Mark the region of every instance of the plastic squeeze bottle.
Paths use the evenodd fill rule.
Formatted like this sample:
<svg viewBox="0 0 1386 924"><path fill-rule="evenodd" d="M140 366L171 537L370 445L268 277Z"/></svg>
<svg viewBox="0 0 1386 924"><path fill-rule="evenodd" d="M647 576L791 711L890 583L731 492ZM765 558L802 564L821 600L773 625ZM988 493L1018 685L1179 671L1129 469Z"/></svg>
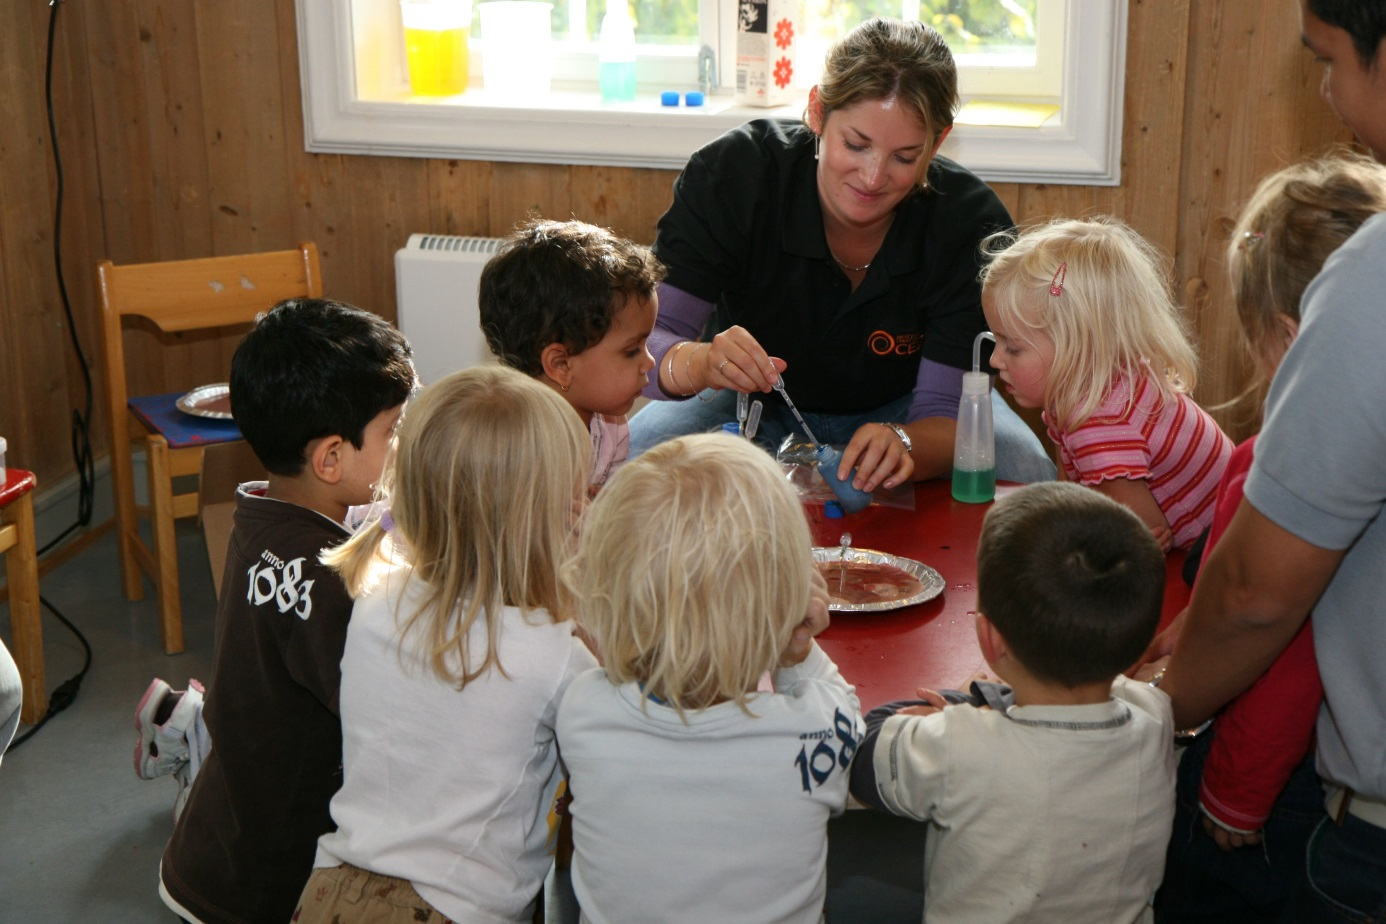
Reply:
<svg viewBox="0 0 1386 924"><path fill-rule="evenodd" d="M628 102L634 100L636 88L636 44L634 26L626 0L607 0L606 12L603 18L598 47L600 95L603 102Z"/></svg>
<svg viewBox="0 0 1386 924"><path fill-rule="evenodd" d="M964 374L956 430L952 480L952 497L958 501L980 503L991 501L995 495L995 451L992 412L990 375L980 369L980 350L983 339L995 340L991 332L981 332L974 341L972 371Z"/></svg>

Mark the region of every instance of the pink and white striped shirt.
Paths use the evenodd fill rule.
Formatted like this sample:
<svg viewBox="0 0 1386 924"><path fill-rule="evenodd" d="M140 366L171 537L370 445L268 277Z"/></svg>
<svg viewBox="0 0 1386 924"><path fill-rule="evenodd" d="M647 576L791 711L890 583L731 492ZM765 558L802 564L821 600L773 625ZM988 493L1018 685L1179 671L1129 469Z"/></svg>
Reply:
<svg viewBox="0 0 1386 924"><path fill-rule="evenodd" d="M1106 480L1125 477L1144 480L1169 523L1175 548L1188 548L1211 522L1217 487L1234 445L1207 413L1187 393L1166 399L1148 378L1140 380L1134 401L1129 400L1129 383L1123 378L1088 420L1071 432L1058 432L1048 413L1043 416L1051 439L1057 444L1067 479L1092 487Z"/></svg>

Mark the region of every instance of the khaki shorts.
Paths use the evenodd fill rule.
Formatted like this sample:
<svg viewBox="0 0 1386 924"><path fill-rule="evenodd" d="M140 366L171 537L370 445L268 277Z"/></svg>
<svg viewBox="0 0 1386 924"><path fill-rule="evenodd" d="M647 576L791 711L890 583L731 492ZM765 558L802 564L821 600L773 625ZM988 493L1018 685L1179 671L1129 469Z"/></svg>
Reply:
<svg viewBox="0 0 1386 924"><path fill-rule="evenodd" d="M339 921L347 924L454 924L451 920L434 909L418 895L411 883L402 879L374 873L346 864L335 867L314 869L291 920L297 924L332 924Z"/></svg>

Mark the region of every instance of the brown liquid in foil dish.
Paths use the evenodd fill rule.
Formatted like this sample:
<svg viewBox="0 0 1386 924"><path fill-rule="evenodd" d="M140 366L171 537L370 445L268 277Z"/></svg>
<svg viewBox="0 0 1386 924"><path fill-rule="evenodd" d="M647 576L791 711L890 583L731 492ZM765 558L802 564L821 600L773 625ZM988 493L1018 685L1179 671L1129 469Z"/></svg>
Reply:
<svg viewBox="0 0 1386 924"><path fill-rule="evenodd" d="M922 592L923 586L919 579L898 567L883 563L826 561L814 563L827 583L832 602L841 605L859 605L885 602L913 596Z"/></svg>

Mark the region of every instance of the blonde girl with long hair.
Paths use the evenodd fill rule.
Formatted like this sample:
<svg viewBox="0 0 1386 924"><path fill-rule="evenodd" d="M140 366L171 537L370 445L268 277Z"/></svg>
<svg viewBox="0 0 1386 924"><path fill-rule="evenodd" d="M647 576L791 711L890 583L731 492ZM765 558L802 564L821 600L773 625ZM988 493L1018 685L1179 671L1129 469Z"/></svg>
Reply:
<svg viewBox="0 0 1386 924"><path fill-rule="evenodd" d="M449 375L421 392L400 423L393 469L384 480L390 510L325 558L342 576L356 600L343 653L340 703L345 779L330 808L338 830L321 837L314 872L303 893L295 921L530 921L552 856L550 808L562 778L554 732L558 703L570 681L597 662L575 635L570 597L557 575L572 551L575 521L585 495L589 453L587 433L560 394L513 370L487 365Z"/></svg>
<svg viewBox="0 0 1386 924"><path fill-rule="evenodd" d="M1132 229L1115 219L1059 220L1031 227L1018 235L996 234L983 243L991 258L983 270L983 310L997 343L990 362L1019 406L1040 408L1050 436L1059 449L1059 477L1091 486L1135 510L1165 548L1188 548L1209 525L1214 494L1233 445L1211 417L1191 397L1198 363L1158 252Z"/></svg>
<svg viewBox="0 0 1386 924"><path fill-rule="evenodd" d="M1323 695L1310 620L1306 620L1287 647L1251 687L1226 706L1209 732L1187 748L1180 762L1175 830L1168 855L1165 882L1156 900L1158 920L1195 920L1276 919L1288 901L1315 825L1323 818L1323 787L1315 769L1314 731ZM1344 149L1281 169L1261 180L1235 223L1226 253L1234 304L1249 353L1267 384L1299 332L1301 297L1332 254L1369 219L1386 210L1386 165ZM1204 558L1214 550L1244 497L1244 485L1255 456L1254 436L1235 447L1220 486Z"/></svg>
<svg viewBox="0 0 1386 924"><path fill-rule="evenodd" d="M809 532L800 502L774 460L748 442L719 433L683 437L658 445L626 465L604 488L587 513L577 558L566 568L580 601L580 619L602 649L605 667L577 678L560 707L558 731L573 790L574 887L585 918L594 922L672 920L818 922L826 893L827 820L846 805L848 767L861 733L859 700L812 637L827 625L827 588L813 566ZM759 681L771 671L774 689Z"/></svg>

